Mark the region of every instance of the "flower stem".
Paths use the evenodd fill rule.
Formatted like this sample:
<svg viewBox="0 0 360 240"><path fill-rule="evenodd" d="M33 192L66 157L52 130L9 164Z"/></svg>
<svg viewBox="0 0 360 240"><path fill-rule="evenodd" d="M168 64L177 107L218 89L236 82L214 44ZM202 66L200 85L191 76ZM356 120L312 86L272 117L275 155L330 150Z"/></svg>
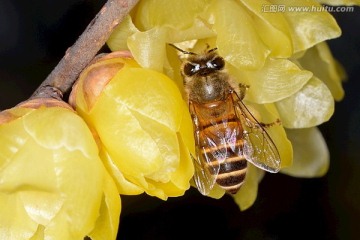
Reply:
<svg viewBox="0 0 360 240"><path fill-rule="evenodd" d="M83 69L88 65L108 39L112 31L124 18L136 4L139 0L108 0L99 12L74 44L74 45L68 48L64 56L53 70L35 91L30 98L49 97L61 100L64 93L68 92L76 80Z"/></svg>

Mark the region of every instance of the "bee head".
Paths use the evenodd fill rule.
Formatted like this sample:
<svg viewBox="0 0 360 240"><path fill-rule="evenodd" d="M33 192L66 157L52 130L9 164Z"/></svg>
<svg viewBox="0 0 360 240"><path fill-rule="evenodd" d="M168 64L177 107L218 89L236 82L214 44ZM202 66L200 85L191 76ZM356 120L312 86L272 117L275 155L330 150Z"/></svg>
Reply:
<svg viewBox="0 0 360 240"><path fill-rule="evenodd" d="M182 68L182 74L185 76L190 77L196 75L201 76L205 76L223 69L225 65L225 62L223 58L219 56L216 52L217 48L214 48L207 51L203 54L198 54L191 52L185 51L179 48L172 44L169 44L173 47L184 54L190 55L189 56L186 61L184 61Z"/></svg>
<svg viewBox="0 0 360 240"><path fill-rule="evenodd" d="M188 60L188 61L184 63L182 71L183 74L189 77L194 75L205 76L223 69L225 65L225 63L224 59L216 54L206 54L201 56L199 55L191 56Z"/></svg>

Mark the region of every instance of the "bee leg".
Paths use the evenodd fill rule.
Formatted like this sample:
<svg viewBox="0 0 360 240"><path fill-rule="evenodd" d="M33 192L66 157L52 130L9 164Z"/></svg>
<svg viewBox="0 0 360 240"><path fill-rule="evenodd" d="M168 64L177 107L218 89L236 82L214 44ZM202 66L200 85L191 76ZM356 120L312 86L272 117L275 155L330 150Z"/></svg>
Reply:
<svg viewBox="0 0 360 240"><path fill-rule="evenodd" d="M239 83L239 90L238 95L240 100L243 100L245 96L246 92L250 87L251 86L241 83Z"/></svg>
<svg viewBox="0 0 360 240"><path fill-rule="evenodd" d="M268 123L259 122L260 126L264 128L268 128L276 125L278 126L282 124L280 119L276 119L274 122Z"/></svg>
<svg viewBox="0 0 360 240"><path fill-rule="evenodd" d="M237 108L238 115L245 119L246 124L249 128L256 129L262 129L271 127L276 125L278 126L282 124L280 119L279 118L277 119L273 122L267 123L259 122L242 102L243 99L247 90L250 86L245 84L240 83L238 91L235 92L235 95L239 98L234 102L237 102L238 107ZM245 114L246 111L249 114Z"/></svg>
<svg viewBox="0 0 360 240"><path fill-rule="evenodd" d="M206 49L204 50L208 51L210 48L210 47L209 43L206 43Z"/></svg>

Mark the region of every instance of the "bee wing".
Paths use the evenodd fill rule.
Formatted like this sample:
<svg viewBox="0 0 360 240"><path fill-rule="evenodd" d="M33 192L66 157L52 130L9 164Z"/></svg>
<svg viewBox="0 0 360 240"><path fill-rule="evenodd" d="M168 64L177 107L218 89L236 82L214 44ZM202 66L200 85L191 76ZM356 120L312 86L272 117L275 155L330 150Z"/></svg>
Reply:
<svg viewBox="0 0 360 240"><path fill-rule="evenodd" d="M222 156L225 154L220 150L216 150L211 152L207 152L205 148L200 147L200 134L204 134L197 131L195 132L196 150L196 157L191 156L193 160L194 164L195 173L194 174L194 180L197 187L201 194L208 195L213 188L216 182L216 176L218 175L220 167L218 164L212 164L212 162L220 156ZM216 147L214 142L210 136L204 136L205 135L201 136L202 140L207 142L211 146Z"/></svg>
<svg viewBox="0 0 360 240"><path fill-rule="evenodd" d="M244 129L244 154L246 159L253 164L258 167L266 171L274 173L278 172L280 169L280 164L281 162L279 153L273 141L262 125L260 124L250 112L241 100L237 96L236 105L236 111Z"/></svg>
<svg viewBox="0 0 360 240"><path fill-rule="evenodd" d="M202 129L199 122L199 120L207 117L202 115L202 110L200 106L195 107L191 102L189 108L192 117L194 128L194 134L196 149L196 156L191 156L193 160L194 164L195 173L194 174L194 181L199 191L204 195L208 195L213 188L220 170L220 165L226 158L228 154L228 149L225 147L219 147L218 144L221 143L225 144L226 142L225 137L218 133L216 130L212 131ZM211 122L211 127L215 129L222 128L215 122ZM225 120L222 122L225 123Z"/></svg>

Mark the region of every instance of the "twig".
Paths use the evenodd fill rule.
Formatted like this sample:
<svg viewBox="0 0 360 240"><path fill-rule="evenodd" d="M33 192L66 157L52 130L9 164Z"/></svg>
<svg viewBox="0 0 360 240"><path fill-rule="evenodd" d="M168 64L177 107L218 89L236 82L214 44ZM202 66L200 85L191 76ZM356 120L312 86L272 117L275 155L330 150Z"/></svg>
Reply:
<svg viewBox="0 0 360 240"><path fill-rule="evenodd" d="M63 94L70 90L71 87L78 77L81 72L94 57L105 43L113 30L124 18L136 4L139 0L108 0L75 43L74 45L67 49L65 55L54 69L35 91L30 98L49 97L58 99L62 99Z"/></svg>

